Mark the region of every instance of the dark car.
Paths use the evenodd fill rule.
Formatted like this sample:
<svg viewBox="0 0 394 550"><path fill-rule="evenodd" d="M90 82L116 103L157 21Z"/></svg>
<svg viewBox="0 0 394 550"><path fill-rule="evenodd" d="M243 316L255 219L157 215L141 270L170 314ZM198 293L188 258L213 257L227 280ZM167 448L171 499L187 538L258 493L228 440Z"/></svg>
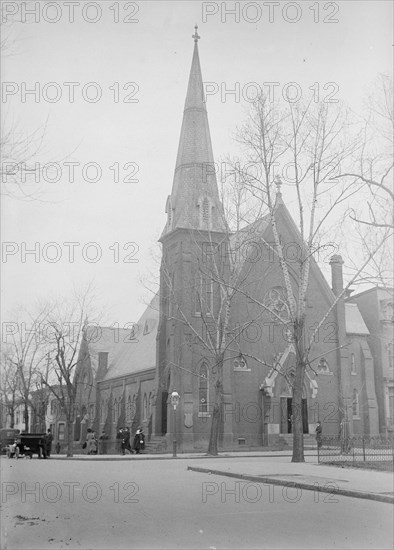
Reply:
<svg viewBox="0 0 394 550"><path fill-rule="evenodd" d="M23 432L17 437L18 441L19 455L26 456L32 458L33 454L37 454L39 458L46 458L46 434L28 433Z"/></svg>

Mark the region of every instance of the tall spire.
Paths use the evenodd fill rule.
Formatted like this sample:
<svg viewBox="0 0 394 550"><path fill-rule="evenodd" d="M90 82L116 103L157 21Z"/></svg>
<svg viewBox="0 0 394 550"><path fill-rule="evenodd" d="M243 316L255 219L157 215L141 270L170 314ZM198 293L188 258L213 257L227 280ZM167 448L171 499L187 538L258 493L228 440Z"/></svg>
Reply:
<svg viewBox="0 0 394 550"><path fill-rule="evenodd" d="M225 231L225 226L222 215L223 210L219 197L216 179L214 161L206 107L204 96L203 82L199 57L198 42L199 38L197 24L193 36L194 42L194 48L186 98L180 138L173 182L172 193L167 202L168 222L164 234L177 228L198 229L205 229L215 231Z"/></svg>

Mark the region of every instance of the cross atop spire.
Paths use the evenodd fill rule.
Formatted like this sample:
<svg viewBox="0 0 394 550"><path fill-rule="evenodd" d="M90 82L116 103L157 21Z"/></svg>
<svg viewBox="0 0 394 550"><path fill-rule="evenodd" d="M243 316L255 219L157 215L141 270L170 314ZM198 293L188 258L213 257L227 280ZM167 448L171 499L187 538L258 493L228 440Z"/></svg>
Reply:
<svg viewBox="0 0 394 550"><path fill-rule="evenodd" d="M198 28L197 23L194 28L195 30L195 34L191 36L193 37L191 38L194 38L194 41L196 44L201 37L198 34Z"/></svg>

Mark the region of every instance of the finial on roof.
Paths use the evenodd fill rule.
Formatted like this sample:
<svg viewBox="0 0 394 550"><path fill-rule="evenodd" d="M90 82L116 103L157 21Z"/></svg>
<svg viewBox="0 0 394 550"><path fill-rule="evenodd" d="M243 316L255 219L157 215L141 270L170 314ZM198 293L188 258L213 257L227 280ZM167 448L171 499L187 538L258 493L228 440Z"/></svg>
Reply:
<svg viewBox="0 0 394 550"><path fill-rule="evenodd" d="M194 41L196 44L201 37L198 34L198 28L197 23L194 28L195 28L195 34L191 36L193 37L191 38L194 38Z"/></svg>
<svg viewBox="0 0 394 550"><path fill-rule="evenodd" d="M281 196L281 189L282 183L281 179L279 175L278 174L275 178L275 184L277 188L277 196Z"/></svg>

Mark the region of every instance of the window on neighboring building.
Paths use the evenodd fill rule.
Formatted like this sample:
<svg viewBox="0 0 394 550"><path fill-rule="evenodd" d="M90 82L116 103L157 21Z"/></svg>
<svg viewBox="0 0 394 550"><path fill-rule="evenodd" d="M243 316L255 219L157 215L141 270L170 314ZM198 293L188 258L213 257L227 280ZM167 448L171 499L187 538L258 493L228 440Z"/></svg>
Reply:
<svg viewBox="0 0 394 550"><path fill-rule="evenodd" d="M52 416L55 416L57 412L57 400L52 398L50 408L50 412Z"/></svg>
<svg viewBox="0 0 394 550"><path fill-rule="evenodd" d="M388 364L390 369L392 369L394 368L393 349L393 343L391 342L390 341L387 345Z"/></svg>
<svg viewBox="0 0 394 550"><path fill-rule="evenodd" d="M353 418L358 418L359 416L360 411L359 408L359 397L358 392L355 388L353 391L352 411L353 413Z"/></svg>
<svg viewBox="0 0 394 550"><path fill-rule="evenodd" d="M58 440L61 441L65 439L65 423L59 423L58 426Z"/></svg>
<svg viewBox="0 0 394 550"><path fill-rule="evenodd" d="M99 352L98 355L98 367L100 371L102 370L106 370L108 366L108 359L109 353L107 352Z"/></svg>
<svg viewBox="0 0 394 550"><path fill-rule="evenodd" d="M199 413L208 413L208 398L209 382L208 378L209 374L207 363L203 363L200 368L199 375Z"/></svg>
<svg viewBox="0 0 394 550"><path fill-rule="evenodd" d="M105 412L106 404L104 399L102 399L100 405L100 422L103 423L105 422Z"/></svg>
<svg viewBox="0 0 394 550"><path fill-rule="evenodd" d="M353 352L351 355L351 374L355 375L356 374L357 374L356 366L356 362L355 355Z"/></svg>
<svg viewBox="0 0 394 550"><path fill-rule="evenodd" d="M94 403L90 403L92 404L89 404L89 417L90 421L93 421L95 416L95 410L94 412L95 406L94 408Z"/></svg>
<svg viewBox="0 0 394 550"><path fill-rule="evenodd" d="M394 425L394 386L392 386L388 388L389 406L389 421L392 428Z"/></svg>

